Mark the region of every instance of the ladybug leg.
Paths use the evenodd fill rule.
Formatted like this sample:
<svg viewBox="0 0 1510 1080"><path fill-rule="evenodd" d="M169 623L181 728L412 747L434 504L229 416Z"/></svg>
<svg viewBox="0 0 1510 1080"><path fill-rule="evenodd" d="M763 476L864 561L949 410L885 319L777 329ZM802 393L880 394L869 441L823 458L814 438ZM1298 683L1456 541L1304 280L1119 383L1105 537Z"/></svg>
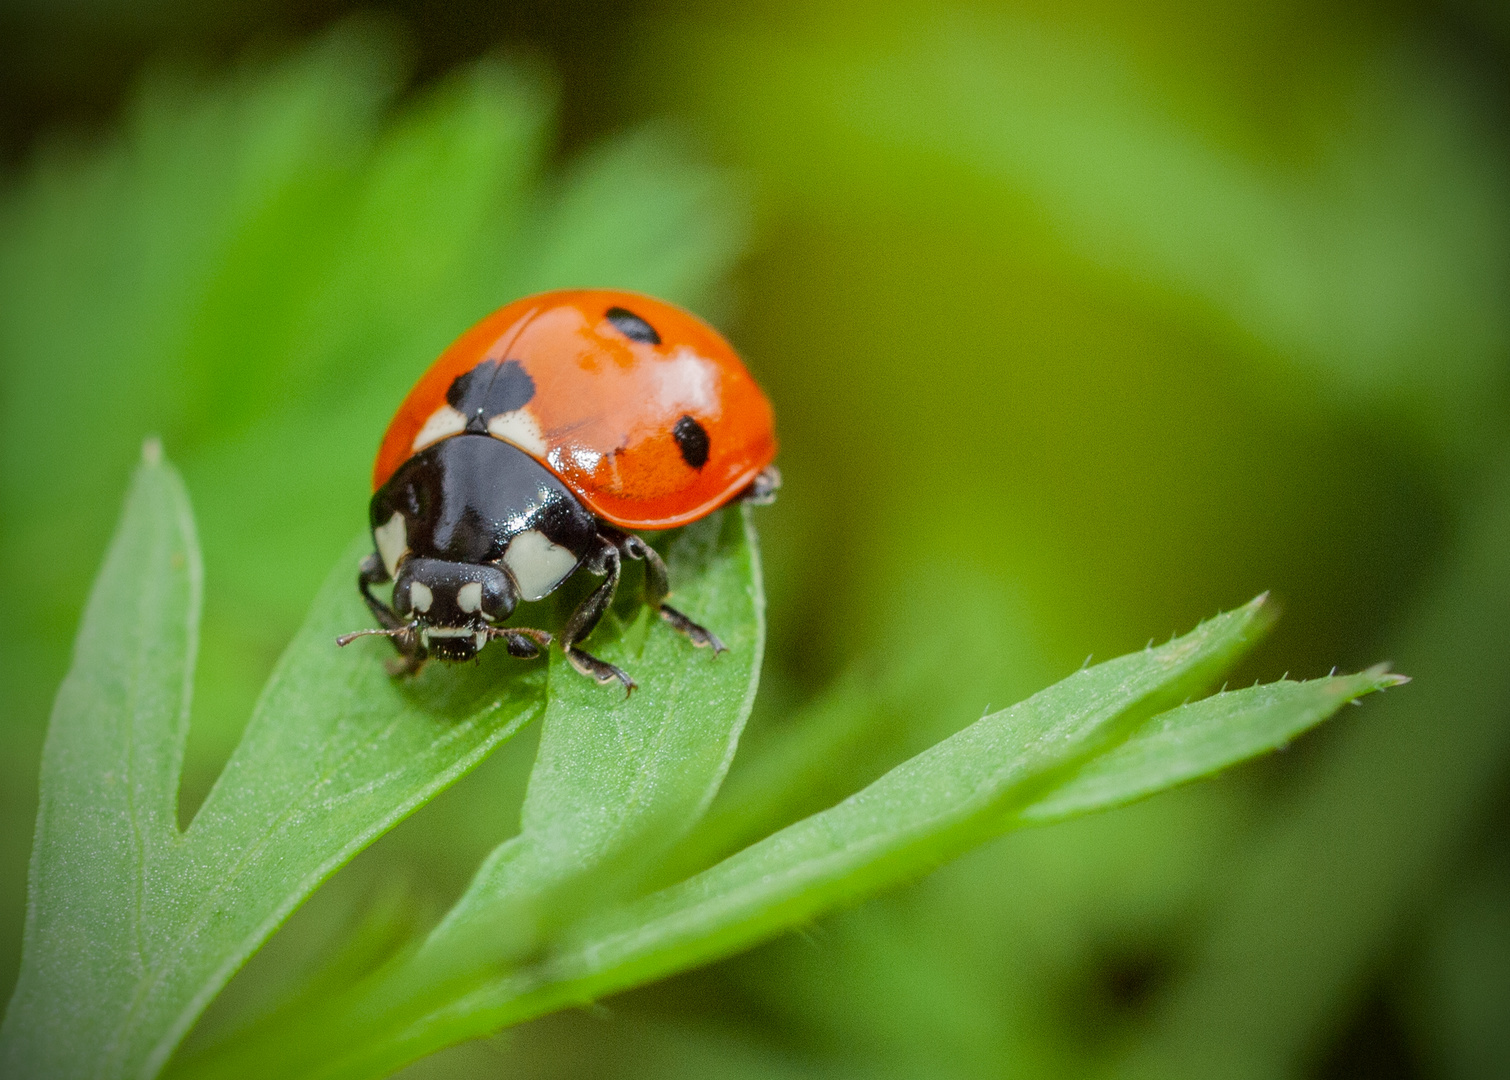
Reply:
<svg viewBox="0 0 1510 1080"><path fill-rule="evenodd" d="M568 620L562 634L562 645L568 659L577 671L604 685L617 679L629 694L637 686L626 672L577 648L576 643L586 638L596 626L612 601L621 572L620 550L605 537L598 552L585 564L591 573L606 575L605 580L579 604Z"/></svg>
<svg viewBox="0 0 1510 1080"><path fill-rule="evenodd" d="M695 647L711 647L715 655L729 650L716 635L668 604L663 603L658 607L661 618L686 637Z"/></svg>
<svg viewBox="0 0 1510 1080"><path fill-rule="evenodd" d="M769 505L775 502L777 492L781 487L782 479L779 469L773 464L763 469L745 489L737 497L740 501L753 505Z"/></svg>
<svg viewBox="0 0 1510 1080"><path fill-rule="evenodd" d="M553 638L547 631L524 628L495 628L488 631L490 637L502 639L510 655L527 659L538 657L543 649L548 648Z"/></svg>
<svg viewBox="0 0 1510 1080"><path fill-rule="evenodd" d="M385 583L391 580L379 555L375 552L366 557L359 566L359 589L367 605L380 624L386 629L397 629L404 623L390 606L372 594L371 586Z"/></svg>
<svg viewBox="0 0 1510 1080"><path fill-rule="evenodd" d="M624 534L618 542L626 557L644 561L646 566L644 603L658 610L660 617L697 647L711 647L715 654L729 650L716 635L663 601L669 593L669 578L666 566L658 552L637 535Z"/></svg>
<svg viewBox="0 0 1510 1080"><path fill-rule="evenodd" d="M400 656L387 662L386 667L391 675L406 675L416 672L428 655L416 635L408 630L404 621L391 607L372 594L371 585L386 583L390 578L379 555L375 552L365 558L359 567L359 589L370 610L384 629Z"/></svg>

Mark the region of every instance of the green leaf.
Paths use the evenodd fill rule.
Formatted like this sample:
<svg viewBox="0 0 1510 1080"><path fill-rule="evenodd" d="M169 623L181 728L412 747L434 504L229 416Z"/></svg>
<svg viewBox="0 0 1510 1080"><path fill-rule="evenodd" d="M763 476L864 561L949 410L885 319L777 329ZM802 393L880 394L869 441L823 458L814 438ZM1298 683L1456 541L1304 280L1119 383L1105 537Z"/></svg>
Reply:
<svg viewBox="0 0 1510 1080"><path fill-rule="evenodd" d="M697 653L643 608L630 632L601 652L634 675L641 687L626 701L614 701L553 653L552 696L522 811L520 835L500 845L482 866L467 891L430 938L426 948L477 948L466 928L507 925L511 934L520 934L523 921L564 925L587 904L600 909L613 893L625 890L702 816L724 778L755 696L764 641L764 605L756 543L748 508L739 508L685 527L676 534L666 557L673 582L686 582L675 599L697 620L715 628L728 647L726 654ZM515 947L533 948L534 939Z"/></svg>
<svg viewBox="0 0 1510 1080"><path fill-rule="evenodd" d="M1017 823L1016 810L1152 714L1198 690L1246 649L1269 620L1261 598L1239 611L1218 617L1173 642L1084 670L1019 704L985 718L899 767L840 804L781 831L687 881L577 922L530 962L417 1016L388 1015L370 1030L353 1057L326 1061L308 1074L323 1077L375 1077L442 1046L727 955L842 904L922 872ZM243 1058L220 1075L267 1071L268 1060Z"/></svg>
<svg viewBox="0 0 1510 1080"><path fill-rule="evenodd" d="M1280 744L1362 694L1402 681L1382 671L1226 693L1171 709L1230 665L1268 622L1262 598L1166 645L1097 665L955 734L839 804L784 829L687 881L636 898L647 879L703 815L726 773L756 689L763 639L763 598L749 509L723 513L670 535L667 553L680 604L727 639L728 655L698 654L627 596L635 615L626 624L611 614L591 646L636 674L641 691L622 699L579 677L559 657L549 670L495 653L471 669L431 666L409 681L384 675L379 640L338 651L332 637L365 620L350 577L366 538L353 543L267 687L241 745L188 830L176 829L176 786L185 733L201 572L183 485L152 447L80 632L80 646L49 737L23 978L4 1027L4 1062L24 1076L154 1076L208 1000L283 918L336 867L540 712L547 716L517 835L493 851L460 901L420 947L328 1001L308 1001L175 1071L179 1075L379 1076L448 1043L714 959L921 872L1001 831L1123 803Z"/></svg>
<svg viewBox="0 0 1510 1080"><path fill-rule="evenodd" d="M1155 716L1123 744L1086 764L1071 780L1021 811L1025 823L1042 824L1114 807L1218 771L1229 765L1277 748L1333 714L1341 706L1371 692L1401 685L1410 680L1380 666L1355 675L1323 678L1298 683L1285 681L1222 693Z"/></svg>
<svg viewBox="0 0 1510 1080"><path fill-rule="evenodd" d="M176 474L153 453L139 471L120 532L92 596L71 670L49 728L22 975L3 1030L3 1058L8 1075L152 1077L214 994L290 912L341 863L465 772L543 709L544 669L497 656L458 674L432 667L413 680L393 680L383 671L379 641L337 650L334 636L369 621L353 585L355 564L366 543L358 540L335 569L263 693L241 744L187 831L176 827L177 774L183 747L199 597L199 561L187 502Z"/></svg>
<svg viewBox="0 0 1510 1080"><path fill-rule="evenodd" d="M1011 826L1018 808L1149 715L1199 689L1251 645L1269 619L1261 597L1244 608L1215 618L1169 644L1090 667L1014 706L984 718L900 766L836 806L790 826L699 875L583 927L528 978L546 984L512 1001L506 1015L511 1020L533 1014L542 1003L580 1000L660 974L720 956L809 919L821 911L914 876Z"/></svg>
<svg viewBox="0 0 1510 1080"><path fill-rule="evenodd" d="M688 526L673 534L666 554L678 606L717 631L729 649L721 656L695 649L641 606L630 623L618 628L613 619L589 641L594 653L629 670L640 686L629 698L585 679L553 652L549 704L523 810L521 834L501 844L483 864L464 896L415 956L341 1001L316 1004L291 1026L287 1018L207 1059L184 1064L188 1075L291 1075L340 1069L365 1060L378 1075L385 1066L367 1060L374 1050L393 1056L383 1037L443 1002L459 980L485 967L491 971L545 945L563 926L628 894L657 854L678 840L702 814L723 779L754 697L763 649L764 606L756 544L748 508L735 508Z"/></svg>
<svg viewBox="0 0 1510 1080"><path fill-rule="evenodd" d="M203 576L197 540L185 492L176 473L162 463L159 444L149 442L129 492L123 516L82 619L71 669L57 695L43 754L41 795L32 857L23 967L0 1036L0 1074L31 1077L92 1075L117 1071L101 1069L118 1034L110 1023L134 996L153 955L155 887L175 854L177 781L187 729Z"/></svg>
<svg viewBox="0 0 1510 1080"><path fill-rule="evenodd" d="M1219 694L1157 715L1112 750L1091 760L1067 781L1021 811L1023 824L1042 824L1118 806L1219 771L1235 763L1277 749L1361 696L1410 681L1381 667L1354 675L1331 677L1299 683L1285 681ZM876 730L893 720L870 686L847 677L755 761L754 767L732 777L692 837L676 849L667 883L711 865L710 852L727 854L773 830L769 822L792 819L788 809L835 780L831 758L838 753L851 760L864 751L859 741L868 732L874 741L885 734Z"/></svg>
<svg viewBox="0 0 1510 1080"><path fill-rule="evenodd" d="M1249 844L1234 851L1203 903L1206 931L1147 1032L1106 1077L1175 1079L1297 1076L1323 1037L1358 1000L1358 990L1400 946L1404 930L1426 917L1421 900L1442 886L1441 868L1462 866L1485 822L1487 809L1501 804L1510 749L1510 683L1504 666L1510 647L1510 448L1501 445L1476 478L1449 557L1422 585L1411 616L1402 619L1390 647L1418 680L1408 694L1390 695L1361 722L1337 730L1295 771L1286 793ZM1500 1010L1505 998L1487 994L1482 1003Z"/></svg>
<svg viewBox="0 0 1510 1080"><path fill-rule="evenodd" d="M360 514L372 438L421 367L469 321L524 291L587 280L643 289L694 305L712 298L744 230L727 178L653 132L613 140L554 176L546 169L552 105L546 82L527 66L487 59L453 74L385 116L397 80L389 41L352 24L272 62L249 63L200 84L171 74L153 80L127 131L104 147L44 163L4 198L0 274L12 286L0 335L11 415L7 490L24 510L3 522L7 551L51 554L19 588L10 635L28 650L65 619L107 523L90 517L124 479L108 446L135 443L144 427L177 432L203 505L205 541L216 576L206 634L200 715L188 753L192 806L231 747L252 695ZM143 956L106 965L121 995L74 992L43 954L57 943L29 944L21 997L7 1020L4 1051L26 1054L27 1070L72 1072L69 1054L91 1058L99 1075L154 1071L223 982L325 875L543 709L549 670L488 655L478 667L395 685L381 673L382 643L367 641L337 656L330 637L371 622L353 591L355 547L349 549L264 693L239 748L188 830L167 829L160 866L137 869L146 897ZM113 402L87 449L34 421L63 378ZM26 1036L63 999L89 1004L65 1023L72 1047ZM178 749L146 759L174 773L162 801L176 812ZM23 659L12 673L41 687L57 675ZM114 878L93 862L77 873L105 888ZM86 912L78 923L99 930L112 924ZM105 334L121 348L78 347Z"/></svg>

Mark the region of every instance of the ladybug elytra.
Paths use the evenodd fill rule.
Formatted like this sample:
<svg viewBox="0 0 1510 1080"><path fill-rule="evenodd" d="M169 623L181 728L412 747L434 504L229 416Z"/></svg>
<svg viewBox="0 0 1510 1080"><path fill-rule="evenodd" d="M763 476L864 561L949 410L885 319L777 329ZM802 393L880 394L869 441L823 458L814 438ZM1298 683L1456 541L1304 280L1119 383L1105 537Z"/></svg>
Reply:
<svg viewBox="0 0 1510 1080"><path fill-rule="evenodd" d="M367 633L388 636L400 654L397 670L413 671L430 655L446 661L470 660L495 637L515 656L535 657L554 640L545 630L502 626L520 600L535 601L552 593L582 568L605 579L574 609L561 632L561 647L576 670L600 682L635 686L628 674L579 648L611 604L625 558L646 563L645 602L695 645L724 651L716 635L663 601L670 588L664 561L635 531L668 529L702 518L734 500L769 502L779 484L772 407L728 343L706 323L679 308L647 296L611 290L555 291L515 301L484 318L445 350L409 393L387 429L374 466L370 521L375 550L361 564L358 587L382 628L342 636L341 645ZM374 595L372 588L393 581L392 604Z"/></svg>

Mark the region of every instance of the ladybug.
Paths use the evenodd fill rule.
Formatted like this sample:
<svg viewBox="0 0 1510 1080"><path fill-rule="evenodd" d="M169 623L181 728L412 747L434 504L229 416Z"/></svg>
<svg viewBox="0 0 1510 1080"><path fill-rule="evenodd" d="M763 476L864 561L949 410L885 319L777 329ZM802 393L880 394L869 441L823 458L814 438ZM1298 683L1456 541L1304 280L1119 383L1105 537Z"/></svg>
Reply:
<svg viewBox="0 0 1510 1080"><path fill-rule="evenodd" d="M504 626L518 602L542 600L582 569L604 579L571 613L559 638L572 667L599 683L636 687L627 673L580 648L612 602L625 559L646 563L644 602L694 645L725 651L716 635L664 601L670 587L665 563L635 531L670 529L704 517L733 501L770 502L779 484L772 406L728 343L702 320L661 300L618 290L553 291L515 301L485 317L448 347L409 392L386 431L374 464L370 522L375 551L360 564L359 590L382 628L344 635L339 645L370 633L389 637L400 655L392 670L412 673L431 655L445 661L471 661L488 642L499 638L514 657L537 657L554 639L544 630ZM372 593L373 586L393 581L391 605Z"/></svg>

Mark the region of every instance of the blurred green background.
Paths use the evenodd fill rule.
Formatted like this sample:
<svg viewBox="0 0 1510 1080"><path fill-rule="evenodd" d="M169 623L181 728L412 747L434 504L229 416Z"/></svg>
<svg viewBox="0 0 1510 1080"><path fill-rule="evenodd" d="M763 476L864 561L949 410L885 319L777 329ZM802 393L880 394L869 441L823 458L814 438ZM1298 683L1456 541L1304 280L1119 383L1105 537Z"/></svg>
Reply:
<svg viewBox="0 0 1510 1080"><path fill-rule="evenodd" d="M0 628L0 987L15 978L44 720L141 437L156 431L187 476L206 550L207 601L183 814L202 798L317 584L364 518L369 462L387 418L415 375L470 321L521 293L571 284L633 287L685 303L725 329L776 401L787 487L761 519L771 612L767 669L748 739L776 739L792 718L857 700L873 714L874 740L834 764L819 805L947 733L1096 658L1127 652L1270 588L1285 615L1242 677L1310 676L1389 659L1417 681L1254 766L1110 815L1006 838L912 886L734 960L413 1065L413 1077L1510 1077L1510 12L1488 0L1130 4L566 3L549 7L407 0L372 9L337 0L208 3L8 0L0 14L0 562L8 613ZM435 916L510 824L531 749L523 738L340 873L232 984L192 1038L233 1028L349 941L375 940Z"/></svg>

